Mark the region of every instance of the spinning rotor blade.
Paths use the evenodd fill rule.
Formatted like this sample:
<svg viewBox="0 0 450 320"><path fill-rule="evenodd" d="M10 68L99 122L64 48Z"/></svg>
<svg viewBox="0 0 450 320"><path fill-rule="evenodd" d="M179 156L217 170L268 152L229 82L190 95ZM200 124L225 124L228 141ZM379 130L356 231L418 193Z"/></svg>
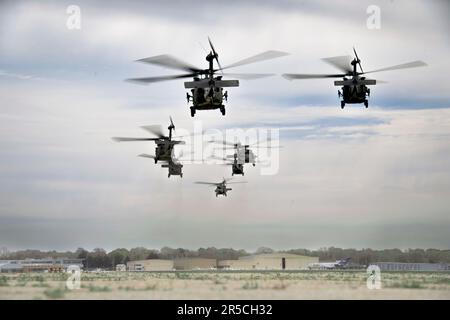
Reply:
<svg viewBox="0 0 450 320"><path fill-rule="evenodd" d="M136 60L137 62L141 62L153 64L168 68L182 70L187 71L192 73L196 73L202 71L202 70L185 62L178 59L172 56L164 54L165 55L160 55L152 57Z"/></svg>
<svg viewBox="0 0 450 320"><path fill-rule="evenodd" d="M246 181L235 181L233 182L229 182L226 184L234 184L245 183L249 183Z"/></svg>
<svg viewBox="0 0 450 320"><path fill-rule="evenodd" d="M355 48L353 46L353 50L356 58L358 62L358 64L362 73L364 73L364 72L361 65L360 60L358 56Z"/></svg>
<svg viewBox="0 0 450 320"><path fill-rule="evenodd" d="M230 68L244 65L262 61L276 58L288 55L289 54L285 52L270 50L272 51L267 51L248 58L239 61L227 66L221 69L226 69Z"/></svg>
<svg viewBox="0 0 450 320"><path fill-rule="evenodd" d="M195 184L200 184L209 185L216 186L221 183L202 182L204 181L196 181Z"/></svg>
<svg viewBox="0 0 450 320"><path fill-rule="evenodd" d="M216 143L225 145L230 146L235 148L236 147L240 147L241 145L241 143L239 142L233 142L233 143L228 141L222 140L217 141L215 140L211 140L207 142L210 143Z"/></svg>
<svg viewBox="0 0 450 320"><path fill-rule="evenodd" d="M117 142L132 141L151 141L158 140L158 138L141 138L123 137L113 137L112 139Z"/></svg>
<svg viewBox="0 0 450 320"><path fill-rule="evenodd" d="M150 125L146 126L142 126L140 127L148 132L153 134L159 138L168 138L162 133L162 129L161 125Z"/></svg>
<svg viewBox="0 0 450 320"><path fill-rule="evenodd" d="M214 47L210 38L208 36L208 40L213 53L215 57L215 58L220 70L222 70L222 67L218 59L218 55L217 52L216 52Z"/></svg>
<svg viewBox="0 0 450 320"><path fill-rule="evenodd" d="M330 64L343 72L347 74L352 72L351 64L351 60L352 60L351 56L345 55L347 56L338 56L326 58L321 59L325 62Z"/></svg>
<svg viewBox="0 0 450 320"><path fill-rule="evenodd" d="M240 79L249 80L258 79L268 77L276 75L274 74L266 74L248 73L222 73L223 75L233 77Z"/></svg>
<svg viewBox="0 0 450 320"><path fill-rule="evenodd" d="M420 67L424 66L428 66L427 65L425 62L421 61L415 61L411 62L398 65L388 67L370 71L368 72L364 72L364 74L372 73L377 72L394 70L403 69Z"/></svg>
<svg viewBox="0 0 450 320"><path fill-rule="evenodd" d="M157 82L172 80L183 78L188 78L193 77L197 74L195 73L189 73L191 74L174 75L164 76L148 77L138 78L134 78L126 79L126 81L138 83L143 84L145 84Z"/></svg>
<svg viewBox="0 0 450 320"><path fill-rule="evenodd" d="M347 76L347 74L283 74L282 76L287 79L289 80L302 79L310 79L329 78L341 78Z"/></svg>
<svg viewBox="0 0 450 320"><path fill-rule="evenodd" d="M146 154L141 154L137 156L147 158L155 159L155 156Z"/></svg>

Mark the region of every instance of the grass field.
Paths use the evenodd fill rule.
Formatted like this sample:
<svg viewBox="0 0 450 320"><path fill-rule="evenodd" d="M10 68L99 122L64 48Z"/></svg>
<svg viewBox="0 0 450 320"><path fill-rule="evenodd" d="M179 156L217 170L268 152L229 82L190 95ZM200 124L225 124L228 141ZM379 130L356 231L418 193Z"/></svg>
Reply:
<svg viewBox="0 0 450 320"><path fill-rule="evenodd" d="M193 272L122 272L82 273L79 290L68 290L66 286L67 274L32 273L14 274L0 274L0 299L450 299L450 273L406 272L385 272L381 274L382 288L369 290L366 285L367 274L362 271L339 271L263 272L232 272L197 271Z"/></svg>

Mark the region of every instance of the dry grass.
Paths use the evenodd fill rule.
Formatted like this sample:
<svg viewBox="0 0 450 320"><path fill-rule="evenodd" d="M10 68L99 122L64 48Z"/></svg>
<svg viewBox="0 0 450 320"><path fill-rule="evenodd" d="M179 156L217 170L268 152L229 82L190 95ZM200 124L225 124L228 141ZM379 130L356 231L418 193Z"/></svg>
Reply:
<svg viewBox="0 0 450 320"><path fill-rule="evenodd" d="M382 273L382 290L368 290L366 284L367 275L363 271L314 271L292 272L209 272L126 272L82 273L80 290L69 290L65 288L66 274L31 273L27 274L0 274L0 299L450 299L450 273L438 273L388 272Z"/></svg>

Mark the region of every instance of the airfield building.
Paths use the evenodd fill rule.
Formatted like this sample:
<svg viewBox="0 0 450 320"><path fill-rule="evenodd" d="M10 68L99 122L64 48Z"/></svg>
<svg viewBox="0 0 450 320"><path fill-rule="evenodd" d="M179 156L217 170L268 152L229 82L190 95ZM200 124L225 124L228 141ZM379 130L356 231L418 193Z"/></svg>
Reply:
<svg viewBox="0 0 450 320"><path fill-rule="evenodd" d="M45 259L32 259L18 260L0 261L0 272L62 272L66 271L69 266L76 266L83 269L83 259L79 259L59 258L55 259L51 258L47 258Z"/></svg>
<svg viewBox="0 0 450 320"><path fill-rule="evenodd" d="M388 262L376 262L372 265L377 265L381 271L450 271L450 264L438 263L410 263Z"/></svg>
<svg viewBox="0 0 450 320"><path fill-rule="evenodd" d="M272 253L268 254L260 254L240 257L238 260L220 260L217 268L235 270L298 270L307 269L309 264L318 263L318 257L312 257L293 254L285 253Z"/></svg>
<svg viewBox="0 0 450 320"><path fill-rule="evenodd" d="M174 263L172 260L154 259L149 259L145 260L131 261L127 262L127 270L130 271L170 271L174 269Z"/></svg>
<svg viewBox="0 0 450 320"><path fill-rule="evenodd" d="M180 258L174 260L174 268L177 270L201 270L216 269L217 265L217 260L215 259L201 258Z"/></svg>

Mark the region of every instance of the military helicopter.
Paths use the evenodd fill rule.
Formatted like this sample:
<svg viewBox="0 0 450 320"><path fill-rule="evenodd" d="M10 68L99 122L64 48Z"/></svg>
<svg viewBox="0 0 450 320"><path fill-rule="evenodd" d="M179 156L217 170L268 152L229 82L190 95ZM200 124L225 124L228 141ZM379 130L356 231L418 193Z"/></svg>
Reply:
<svg viewBox="0 0 450 320"><path fill-rule="evenodd" d="M170 124L168 128L170 134L167 136L162 133L162 129L160 125L141 126L141 128L157 136L156 138L140 138L118 137L113 137L112 139L118 142L127 141L154 141L156 145L155 152L155 156L147 155L147 157L154 159L155 164L159 161L164 161L168 162L172 161L173 157L173 149L175 145L180 144L185 144L185 141L173 140L172 131L176 130L171 117L170 116Z"/></svg>
<svg viewBox="0 0 450 320"><path fill-rule="evenodd" d="M182 164L174 157L160 166L163 168L168 168L168 178L170 178L173 174L173 176L177 175L178 176L183 177L183 171L182 173L183 164ZM150 158L154 159L154 156L146 154L141 154L140 157L149 158Z"/></svg>
<svg viewBox="0 0 450 320"><path fill-rule="evenodd" d="M222 158L213 156L210 158L222 161L224 161L224 162L220 164L228 166L231 165L232 167L232 176L236 175L240 175L244 176L244 163L239 161L236 153L235 152L233 156L227 156L226 158Z"/></svg>
<svg viewBox="0 0 450 320"><path fill-rule="evenodd" d="M244 164L249 163L256 167L257 159L256 161L257 156L249 147L266 148L282 148L282 146L262 145L261 146L262 142L253 143L244 145L240 142L219 141L211 140L210 143L220 143L224 145L223 149L233 149L234 151L233 155L228 155L224 158L220 158L214 157L215 159L228 161L224 164L228 165L232 165L232 175L237 174L244 175ZM269 142L268 140L264 142Z"/></svg>
<svg viewBox="0 0 450 320"><path fill-rule="evenodd" d="M232 188L228 188L227 185L228 184L246 183L246 181L244 181L228 182L232 179L226 179L224 177L222 182L215 183L211 182L206 182L198 181L194 183L199 184L203 184L207 185L216 186L215 192L216 196L221 195L227 196L227 192L232 190Z"/></svg>
<svg viewBox="0 0 450 320"><path fill-rule="evenodd" d="M138 60L136 61L158 65L169 68L186 71L187 73L176 75L136 78L128 79L129 81L147 84L162 81L192 77L194 81L189 81L184 83L185 88L190 90L192 94L186 93L187 103L193 102L190 107L191 115L193 118L197 110L205 110L220 109L222 115L225 115L225 108L224 103L228 98L228 92L222 89L229 87L239 87L239 80L222 80L223 76L229 76L244 79L256 79L271 76L274 74L267 74L243 73L239 74L223 73L223 70L231 68L261 61L281 57L287 55L287 53L278 51L267 51L257 55L239 61L228 66L222 67L218 58L219 56L214 47L209 37L208 39L211 50L206 57L209 65L207 69L201 69L191 65L176 58L165 54ZM219 67L214 69L214 59ZM222 75L214 76L219 70Z"/></svg>
<svg viewBox="0 0 450 320"><path fill-rule="evenodd" d="M342 71L344 73L338 74L282 74L287 80L302 79L327 78L343 78L343 80L334 81L334 86L342 86L342 92L338 89L338 98L342 97L341 104L341 109L343 109L346 103L351 104L357 104L364 103L365 107L368 108L368 102L367 98L370 97L370 90L367 86L383 82L361 76L370 73L419 67L426 66L427 64L421 61L415 61L365 72L363 71L360 60L354 47L353 50L355 55L353 59L349 56L339 56L322 59ZM357 72L357 65L358 65L361 72Z"/></svg>

